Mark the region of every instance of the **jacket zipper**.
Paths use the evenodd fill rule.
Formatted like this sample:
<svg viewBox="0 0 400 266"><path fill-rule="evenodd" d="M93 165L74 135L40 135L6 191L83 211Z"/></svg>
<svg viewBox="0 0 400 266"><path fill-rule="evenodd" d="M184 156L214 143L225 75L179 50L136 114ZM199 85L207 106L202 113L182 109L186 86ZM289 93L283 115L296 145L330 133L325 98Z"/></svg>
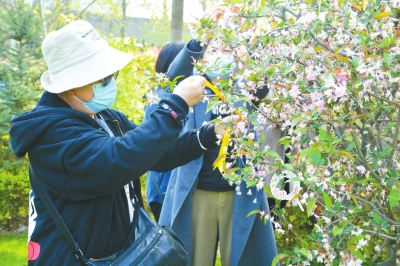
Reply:
<svg viewBox="0 0 400 266"><path fill-rule="evenodd" d="M161 237L162 235L162 231L161 228L158 232L158 234L156 236L143 252L141 254L133 263L133 265L137 265L147 254L154 246L158 241Z"/></svg>
<svg viewBox="0 0 400 266"><path fill-rule="evenodd" d="M116 259L116 255L111 255L111 256L103 258L97 259L90 258L89 260L93 262L98 262L105 261L114 260Z"/></svg>
<svg viewBox="0 0 400 266"><path fill-rule="evenodd" d="M117 120L112 120L113 123L116 122L118 126L119 131L120 129L121 136L125 135L124 134L124 133L121 128L120 125L119 121Z"/></svg>

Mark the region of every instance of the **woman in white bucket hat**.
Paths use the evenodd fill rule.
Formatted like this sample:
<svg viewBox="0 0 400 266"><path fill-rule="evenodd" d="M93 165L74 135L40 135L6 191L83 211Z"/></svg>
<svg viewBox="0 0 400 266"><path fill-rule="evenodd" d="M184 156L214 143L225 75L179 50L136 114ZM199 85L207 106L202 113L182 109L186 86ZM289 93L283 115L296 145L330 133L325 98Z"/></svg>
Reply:
<svg viewBox="0 0 400 266"><path fill-rule="evenodd" d="M33 110L14 117L9 134L13 150L17 157L23 157L28 153L31 165L74 238L87 258L103 258L121 249L127 238L132 219L132 188L129 184L133 179L134 189L142 206L139 177L149 170L160 171L167 171L200 157L207 148L216 147L216 134L222 135L225 129L223 125L208 124L196 131L192 131L179 136L190 107L200 101L205 84L205 79L201 77L191 77L182 81L168 97L160 101L159 107L146 122L139 126L132 124L124 114L108 108L114 101L117 89L114 77L115 73L129 63L133 56L111 48L87 21L74 21L55 32L48 35L42 44L43 53L48 69L41 77L41 85L46 90ZM38 196L36 188L31 182L28 251L28 265L80 265L69 245L57 228Z"/></svg>

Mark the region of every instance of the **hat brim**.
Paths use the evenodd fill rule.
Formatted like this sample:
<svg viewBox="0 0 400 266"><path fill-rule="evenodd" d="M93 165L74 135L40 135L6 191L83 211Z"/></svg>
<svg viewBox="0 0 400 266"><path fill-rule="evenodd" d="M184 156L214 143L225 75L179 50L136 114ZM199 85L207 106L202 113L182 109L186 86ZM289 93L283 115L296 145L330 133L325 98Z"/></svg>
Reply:
<svg viewBox="0 0 400 266"><path fill-rule="evenodd" d="M118 71L127 65L133 58L133 56L115 49L109 46L105 46L107 47L94 56L79 63L71 66L57 73L53 74L48 70L41 75L41 84L46 91L53 93L59 93L84 86L102 79Z"/></svg>

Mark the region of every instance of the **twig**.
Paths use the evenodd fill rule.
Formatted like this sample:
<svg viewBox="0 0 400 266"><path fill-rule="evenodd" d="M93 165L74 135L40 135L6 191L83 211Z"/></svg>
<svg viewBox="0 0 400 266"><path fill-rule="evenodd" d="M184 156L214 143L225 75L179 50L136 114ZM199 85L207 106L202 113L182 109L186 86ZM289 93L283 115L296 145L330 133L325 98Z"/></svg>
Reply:
<svg viewBox="0 0 400 266"><path fill-rule="evenodd" d="M89 6L87 6L79 13L75 19L75 20L79 19L82 14L93 4L98 0L93 0L92 2L87 5Z"/></svg>
<svg viewBox="0 0 400 266"><path fill-rule="evenodd" d="M388 159L388 168L392 168L393 158L395 154L397 145L400 132L400 109L399 107L397 117L397 121L395 129L395 132L393 136L392 149Z"/></svg>
<svg viewBox="0 0 400 266"><path fill-rule="evenodd" d="M339 218L344 221L348 224L352 226L357 229L359 229L368 233L369 233L382 237L386 239L397 241L398 241L398 237L395 237L379 233L375 231L370 230L362 228L351 223L346 218L335 212L331 210L330 212L332 213ZM321 202L321 201L316 198L316 200L319 204L325 208L327 207Z"/></svg>
<svg viewBox="0 0 400 266"><path fill-rule="evenodd" d="M375 261L380 255L382 251L383 247L387 245L388 241L386 238L384 241L377 252L372 259L372 261Z"/></svg>
<svg viewBox="0 0 400 266"><path fill-rule="evenodd" d="M281 126L281 124L274 120L269 117L268 114L265 113L261 110L254 104L250 101L250 103L255 110L260 113L271 122L279 126ZM243 95L239 93L233 92L230 93L237 96L239 96L243 97Z"/></svg>
<svg viewBox="0 0 400 266"><path fill-rule="evenodd" d="M368 162L364 156L363 155L361 150L360 149L360 145L357 139L357 137L353 131L350 132L353 138L354 143L355 141L357 153L361 160L363 164L371 173L374 178L378 180L379 178L375 173L368 163Z"/></svg>
<svg viewBox="0 0 400 266"><path fill-rule="evenodd" d="M400 223L398 223L388 218L387 217L384 213L383 215L374 204L366 200L355 195L353 195L357 200L369 205L382 217L386 217L384 218L387 219L389 223L394 224L392 225L400 226ZM336 191L336 193L348 196L347 194L342 192Z"/></svg>
<svg viewBox="0 0 400 266"><path fill-rule="evenodd" d="M386 99L381 97L369 92L366 93L371 96L379 99L385 102L389 103L398 107L400 107L400 104L397 103Z"/></svg>
<svg viewBox="0 0 400 266"><path fill-rule="evenodd" d="M299 25L291 25L287 26L279 28L274 29L270 31L269 31L263 35L258 38L257 42L247 49L247 51L242 55L240 56L242 57L237 58L235 61L243 57L248 54L250 50L252 50L255 46L259 44L260 40L261 40L268 35L276 31L282 30L293 27L297 26Z"/></svg>
<svg viewBox="0 0 400 266"><path fill-rule="evenodd" d="M308 29L308 31L311 36L316 42L327 50L333 53L335 53L334 48L330 46L327 46L322 40L318 38L314 32L310 29ZM297 19L301 17L301 13L295 13L291 8L288 4L282 7L282 8L297 18ZM346 53L342 52L338 52L341 56L348 57L349 57Z"/></svg>

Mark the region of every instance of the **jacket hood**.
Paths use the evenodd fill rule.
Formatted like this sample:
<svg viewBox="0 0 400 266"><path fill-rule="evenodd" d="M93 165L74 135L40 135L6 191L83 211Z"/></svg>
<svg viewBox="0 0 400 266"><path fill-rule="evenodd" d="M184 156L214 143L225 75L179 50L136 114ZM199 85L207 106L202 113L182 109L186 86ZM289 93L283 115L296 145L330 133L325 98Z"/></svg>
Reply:
<svg viewBox="0 0 400 266"><path fill-rule="evenodd" d="M10 138L12 149L18 158L24 157L30 148L51 126L65 119L66 116L77 117L86 120L91 124L96 122L87 115L71 108L71 107L55 94L45 92L42 96L37 106L33 110L16 116L11 119L12 125L9 131Z"/></svg>

